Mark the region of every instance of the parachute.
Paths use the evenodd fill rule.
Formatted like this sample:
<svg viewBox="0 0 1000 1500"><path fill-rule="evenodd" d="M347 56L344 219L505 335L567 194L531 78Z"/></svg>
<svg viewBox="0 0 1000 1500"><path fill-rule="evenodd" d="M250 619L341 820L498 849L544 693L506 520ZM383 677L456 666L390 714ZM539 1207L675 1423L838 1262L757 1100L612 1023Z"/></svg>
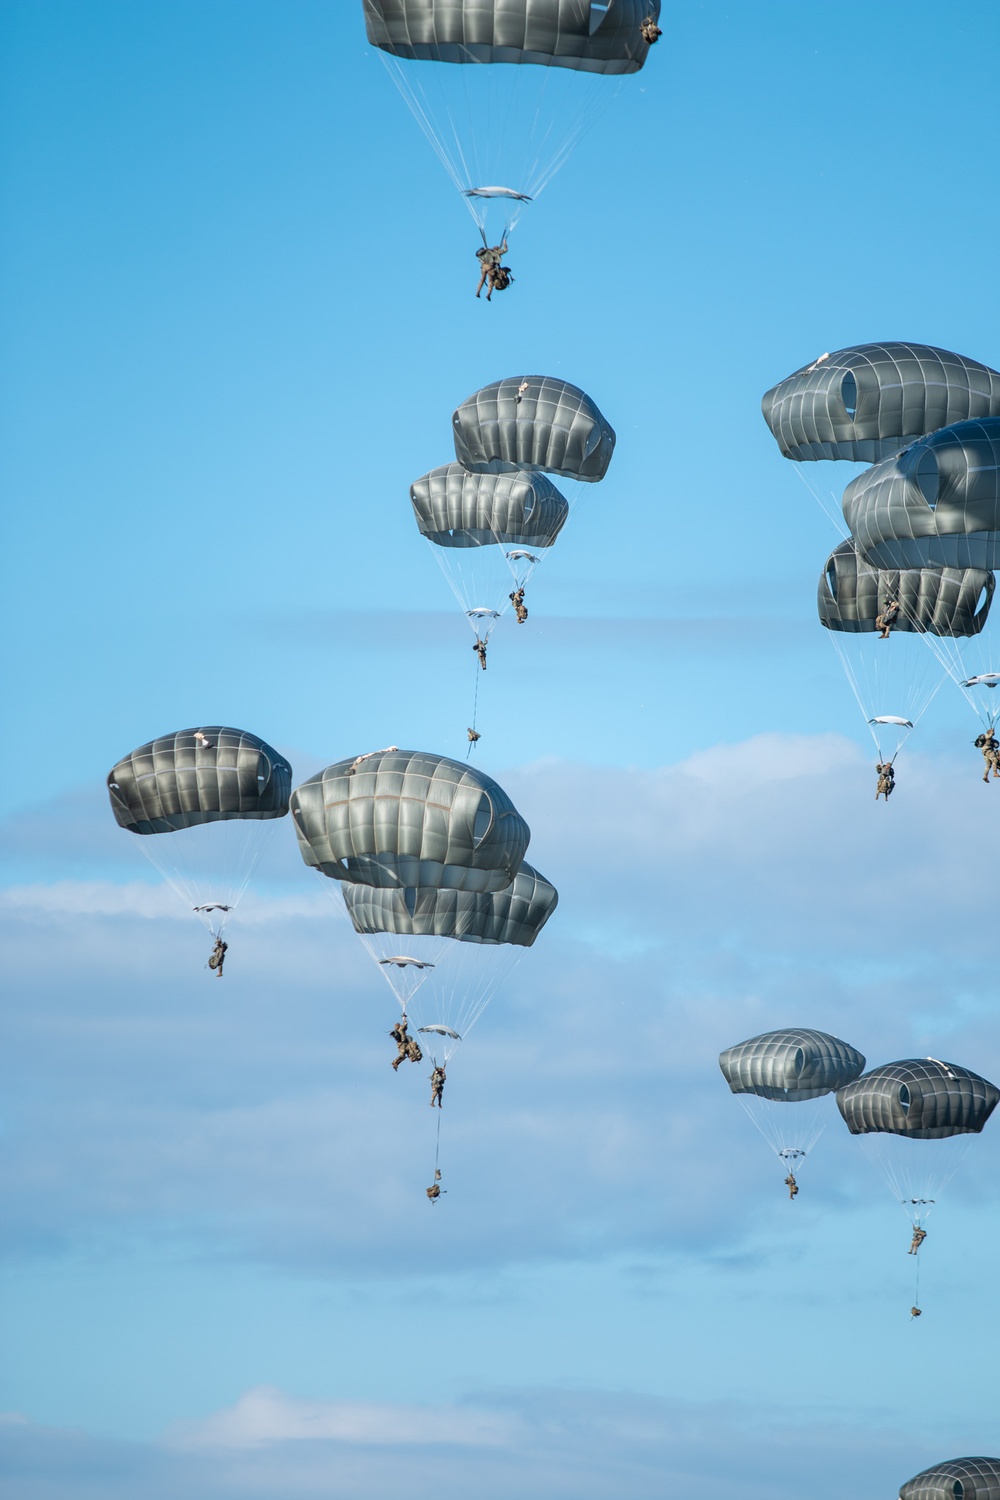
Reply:
<svg viewBox="0 0 1000 1500"><path fill-rule="evenodd" d="M921 1472L906 1482L900 1489L899 1500L1000 1500L1000 1458L967 1457L942 1462Z"/></svg>
<svg viewBox="0 0 1000 1500"><path fill-rule="evenodd" d="M942 1139L962 1134L981 1132L1000 1098L1000 1089L970 1070L932 1058L906 1060L883 1065L837 1090L837 1105L852 1134L890 1134L915 1140Z"/></svg>
<svg viewBox="0 0 1000 1500"><path fill-rule="evenodd" d="M385 887L437 886L466 891L498 891L511 884L522 862L531 833L500 785L481 773L438 754L393 749L339 762L309 778L292 793L290 805L303 861L333 879Z"/></svg>
<svg viewBox="0 0 1000 1500"><path fill-rule="evenodd" d="M505 232L515 227L523 204L537 198L563 164L583 134L615 96L623 80L642 69L649 49L642 23L659 18L659 0L447 0L363 0L367 32L414 117L486 238L490 205L501 207Z"/></svg>
<svg viewBox="0 0 1000 1500"><path fill-rule="evenodd" d="M411 486L410 495L418 528L428 542L476 636L488 640L493 623L509 605L510 594L525 587L538 563L555 542L569 514L568 502L544 475L517 472L473 474L454 461L430 471Z"/></svg>
<svg viewBox="0 0 1000 1500"><path fill-rule="evenodd" d="M942 568L880 569L870 566L859 555L854 540L846 540L832 552L819 579L817 604L820 622L828 632L866 721L870 724L880 761L892 759L937 692L958 638L978 636L986 624L995 585L994 574L983 570ZM885 610L895 603L899 607L887 640L881 637L878 626Z"/></svg>
<svg viewBox="0 0 1000 1500"><path fill-rule="evenodd" d="M555 377L515 376L489 384L466 399L452 415L456 457L463 468L479 474L518 471L547 471L585 482L598 482L605 476L615 447L616 433L591 398L573 384Z"/></svg>
<svg viewBox="0 0 1000 1500"><path fill-rule="evenodd" d="M803 1028L788 1028L760 1034L723 1051L718 1061L727 1083L786 1170L793 1176L808 1153L813 1149L824 1127L827 1107L815 1108L815 1103L862 1073L866 1058L849 1044L823 1031ZM793 1111L777 1110L773 1106L790 1102L800 1106Z"/></svg>
<svg viewBox="0 0 1000 1500"><path fill-rule="evenodd" d="M866 561L877 567L917 568L931 566L993 570L1000 564L1000 416L961 422L921 438L894 457L883 461L850 483L843 496L843 515Z"/></svg>
<svg viewBox="0 0 1000 1500"><path fill-rule="evenodd" d="M218 939L245 890L266 847L274 821L288 814L292 772L287 760L257 735L225 726L204 726L164 736L142 745L118 762L106 778L111 804L118 825L141 837L141 846L152 863Z"/></svg>
<svg viewBox="0 0 1000 1500"><path fill-rule="evenodd" d="M876 463L935 430L971 418L1000 417L1000 372L950 351L915 343L891 342L860 345L826 354L772 387L761 400L764 417L784 456L801 462L826 459Z"/></svg>
<svg viewBox="0 0 1000 1500"><path fill-rule="evenodd" d="M353 926L391 987L402 1012L423 1035L425 1049L431 1052L434 1063L446 1064L512 970L524 948L530 947L558 904L556 888L528 864L523 864L508 888L492 893L439 888L391 889L343 883L343 898Z"/></svg>
<svg viewBox="0 0 1000 1500"><path fill-rule="evenodd" d="M915 1269L919 1288L919 1247L926 1233L922 1227L965 1156L971 1136L981 1133L1000 1099L1000 1089L977 1074L958 1065L928 1058L903 1060L878 1067L838 1090L836 1103L851 1133L862 1136L872 1161L882 1175L893 1199L901 1206L915 1234L910 1252L916 1256ZM919 1312L917 1296L913 1308Z"/></svg>

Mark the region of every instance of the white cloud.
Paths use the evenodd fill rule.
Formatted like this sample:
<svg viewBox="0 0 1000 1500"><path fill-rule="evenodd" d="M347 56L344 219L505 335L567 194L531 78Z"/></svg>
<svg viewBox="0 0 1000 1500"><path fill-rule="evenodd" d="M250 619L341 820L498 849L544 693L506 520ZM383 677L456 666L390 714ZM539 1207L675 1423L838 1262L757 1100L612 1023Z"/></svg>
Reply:
<svg viewBox="0 0 1000 1500"><path fill-rule="evenodd" d="M176 1424L164 1438L167 1446L183 1450L212 1449L254 1449L278 1443L321 1440L378 1446L456 1445L474 1447L491 1447L516 1441L521 1425L509 1412L494 1413L459 1407L430 1407L370 1402L293 1399L274 1387L261 1386L244 1393L234 1405L201 1421Z"/></svg>

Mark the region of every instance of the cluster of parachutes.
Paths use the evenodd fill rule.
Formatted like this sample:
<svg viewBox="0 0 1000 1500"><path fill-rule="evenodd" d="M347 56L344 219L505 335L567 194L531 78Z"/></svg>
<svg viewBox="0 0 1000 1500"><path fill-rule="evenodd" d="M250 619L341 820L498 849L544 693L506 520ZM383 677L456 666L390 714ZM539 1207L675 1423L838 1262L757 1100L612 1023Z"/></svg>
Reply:
<svg viewBox="0 0 1000 1500"><path fill-rule="evenodd" d="M525 205L537 199L584 134L612 100L623 80L639 72L658 33L659 0L450 0L363 0L367 35L488 244L487 223L491 210L502 213L503 238L513 229Z"/></svg>
<svg viewBox="0 0 1000 1500"><path fill-rule="evenodd" d="M616 434L593 400L579 388L560 378L532 375L503 378L477 391L460 404L452 416L455 460L433 469L410 485L410 497L418 530L426 538L472 628L481 662L485 665L485 648L498 619L514 604L522 621L528 615L523 594L534 569L555 543L569 515L570 504L547 475L552 474L587 484L603 480L614 450Z"/></svg>
<svg viewBox="0 0 1000 1500"><path fill-rule="evenodd" d="M505 791L487 775L438 754L391 748L339 761L292 789L292 769L284 757L256 735L225 726L203 726L166 735L139 747L116 764L106 780L117 824L140 837L142 847L185 902L208 926L218 946L210 964L221 978L225 929L279 820L290 812L304 864L330 878L352 924L396 995L404 1030L413 1019L436 1068L445 1066L523 950L531 946L558 903L556 888L524 860L531 833Z"/></svg>
<svg viewBox="0 0 1000 1500"><path fill-rule="evenodd" d="M787 1028L758 1035L724 1050L718 1059L723 1075L787 1172L785 1180L793 1200L798 1191L797 1174L825 1127L828 1097L832 1094L850 1134L863 1137L893 1196L902 1205L914 1231L915 1255L925 1234L922 1228L941 1190L958 1166L969 1136L980 1134L1000 1100L1000 1089L966 1067L932 1058L888 1062L865 1073L866 1058L850 1044L825 1032L807 1028ZM915 1297L913 1312L919 1314L919 1300Z"/></svg>
<svg viewBox="0 0 1000 1500"><path fill-rule="evenodd" d="M872 465L846 486L841 507L850 536L829 556L818 585L819 618L835 644L883 760L891 761L947 673L961 689L989 735L1000 712L996 689L1000 681L1000 621L994 632L991 609L1000 557L1000 373L967 357L920 343L862 344L823 356L775 385L762 399L763 414L784 455L802 465L819 460L848 460Z"/></svg>

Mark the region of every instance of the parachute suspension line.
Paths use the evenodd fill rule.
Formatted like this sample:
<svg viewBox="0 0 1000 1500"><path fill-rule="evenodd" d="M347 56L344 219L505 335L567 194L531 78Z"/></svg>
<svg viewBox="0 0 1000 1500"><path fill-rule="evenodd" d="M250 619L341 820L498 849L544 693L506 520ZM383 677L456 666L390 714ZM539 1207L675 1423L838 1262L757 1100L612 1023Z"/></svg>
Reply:
<svg viewBox="0 0 1000 1500"><path fill-rule="evenodd" d="M474 698L472 717L470 728L473 733L477 732L478 724L477 719L478 707L479 680L482 670L477 656L474 666L475 675ZM466 759L470 759L476 741L470 737L469 739Z"/></svg>
<svg viewBox="0 0 1000 1500"><path fill-rule="evenodd" d="M809 465L804 463L796 463L793 469L837 531L842 541L850 539L850 533L844 520L840 501L831 489L823 491L808 478L805 471Z"/></svg>
<svg viewBox="0 0 1000 1500"><path fill-rule="evenodd" d="M914 1296L911 1311L911 1321L921 1314L919 1297L920 1277L920 1256L918 1252L914 1257L916 1263L915 1267Z"/></svg>

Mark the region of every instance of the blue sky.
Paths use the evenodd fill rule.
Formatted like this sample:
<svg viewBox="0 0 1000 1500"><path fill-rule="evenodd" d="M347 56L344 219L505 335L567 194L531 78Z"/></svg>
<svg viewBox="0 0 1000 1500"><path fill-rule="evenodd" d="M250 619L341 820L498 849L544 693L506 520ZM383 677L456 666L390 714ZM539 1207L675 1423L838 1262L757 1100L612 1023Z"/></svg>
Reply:
<svg viewBox="0 0 1000 1500"><path fill-rule="evenodd" d="M1000 215L991 185L1000 17L990 2L851 4L666 5L663 41L519 225L510 250L518 282L490 306L476 301L473 223L365 39L358 4L10 4L1 14L0 163L8 229L0 249L4 431L0 478L9 516L2 597L7 719L1 920L13 978L0 1066L4 1354L0 1387L6 1492L17 1500L332 1496L637 1497L883 1493L941 1457L998 1450L990 1352L999 1329L989 1260L998 1228L995 1126L977 1140L930 1225L915 1325L906 1222L834 1113L796 1201L715 1067L719 1048L774 1025L813 1024L848 1038L873 1062L931 1052L1000 1078L991 942L993 789L982 789L966 704L946 685L906 747L891 807L874 806L871 743L815 613L815 579L838 533L760 420L761 392L821 352L881 337L926 340L999 365L1000 322L991 288ZM448 1199L432 1213L422 1196L432 1149L422 1078L393 1078L386 1064L389 993L282 831L236 921L224 984L208 984L204 935L110 819L102 779L119 755L153 735L199 721L240 724L283 748L300 779L332 760L391 742L463 756L476 671L468 629L411 520L408 483L451 456L451 410L482 383L520 371L560 375L590 391L619 433L607 480L588 488L529 590L530 622L498 627L480 697L478 763L508 789L533 830L530 857L561 890L559 911L455 1061L443 1123ZM817 465L809 477L834 507L855 467Z"/></svg>

